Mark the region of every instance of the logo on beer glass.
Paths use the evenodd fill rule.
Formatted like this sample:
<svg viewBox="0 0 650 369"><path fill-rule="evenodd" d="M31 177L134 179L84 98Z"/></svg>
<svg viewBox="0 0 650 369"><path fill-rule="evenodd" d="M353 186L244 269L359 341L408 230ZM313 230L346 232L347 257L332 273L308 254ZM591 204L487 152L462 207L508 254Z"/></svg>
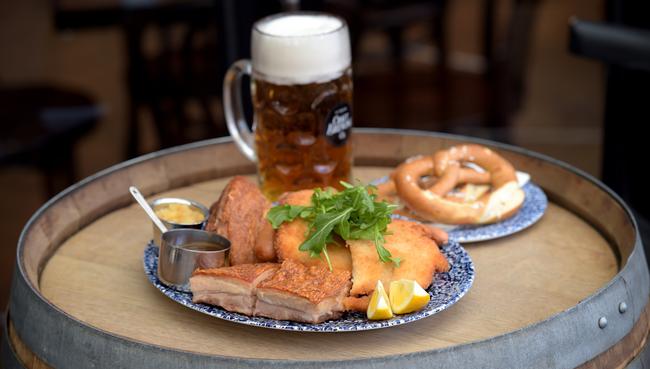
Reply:
<svg viewBox="0 0 650 369"><path fill-rule="evenodd" d="M340 146L346 143L350 131L352 127L352 118L350 106L345 103L343 103L332 110L326 121L326 127L325 134L330 143L336 146Z"/></svg>
<svg viewBox="0 0 650 369"><path fill-rule="evenodd" d="M347 25L343 19L328 14L311 12L294 12L275 15L258 21L252 29L251 48L252 60L241 60L232 65L224 80L224 110L229 131L242 153L257 163L258 175L263 193L272 200L287 191L323 187L341 188L340 181L350 181L352 162L352 147L350 137L352 125L352 78L350 45ZM241 104L241 77L246 74L250 75L254 113L254 132L246 121Z"/></svg>

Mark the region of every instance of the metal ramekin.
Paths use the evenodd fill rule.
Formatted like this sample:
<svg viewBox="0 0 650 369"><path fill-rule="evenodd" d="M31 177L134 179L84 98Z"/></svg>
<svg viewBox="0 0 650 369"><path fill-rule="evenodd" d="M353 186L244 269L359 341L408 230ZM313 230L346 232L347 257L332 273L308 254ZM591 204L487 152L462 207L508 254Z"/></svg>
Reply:
<svg viewBox="0 0 650 369"><path fill-rule="evenodd" d="M158 269L158 278L166 285L180 291L190 292L189 279L194 271L198 268L204 269L217 268L227 266L230 247L230 241L214 233L195 229L176 229L163 233L159 250ZM187 249L185 246L196 242L204 243L208 243L214 246L215 250L204 251Z"/></svg>
<svg viewBox="0 0 650 369"><path fill-rule="evenodd" d="M185 224L181 224L167 221L161 218L161 220L168 230L177 229L203 229L209 216L209 209L205 206L195 201L181 198L160 198L150 203L151 208L155 211L157 206L172 204L182 204L191 206L200 210L204 216L202 221L198 223ZM160 231L152 221L153 231L153 238L154 244L160 246L162 236Z"/></svg>

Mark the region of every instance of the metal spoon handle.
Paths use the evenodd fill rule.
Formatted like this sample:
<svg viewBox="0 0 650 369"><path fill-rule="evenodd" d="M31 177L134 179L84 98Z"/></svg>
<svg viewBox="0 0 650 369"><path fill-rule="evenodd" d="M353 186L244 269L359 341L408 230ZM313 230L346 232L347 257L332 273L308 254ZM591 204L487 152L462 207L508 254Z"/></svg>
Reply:
<svg viewBox="0 0 650 369"><path fill-rule="evenodd" d="M153 210L146 201L138 189L134 186L129 186L129 190L131 194L158 228L159 228L162 233L164 233L168 231L164 224L162 223Z"/></svg>

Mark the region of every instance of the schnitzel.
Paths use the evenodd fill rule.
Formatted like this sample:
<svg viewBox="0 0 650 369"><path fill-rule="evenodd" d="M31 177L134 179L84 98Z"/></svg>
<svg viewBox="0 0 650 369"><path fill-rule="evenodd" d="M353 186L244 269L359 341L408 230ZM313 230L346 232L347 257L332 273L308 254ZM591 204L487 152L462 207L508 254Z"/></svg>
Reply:
<svg viewBox="0 0 650 369"><path fill-rule="evenodd" d="M288 260L294 260L308 266L314 266L318 265L327 267L327 263L323 254L312 258L308 252L299 250L299 246L306 240L308 232L308 224L304 219L297 218L289 223L284 223L276 230L276 234L274 240L274 246L279 261ZM345 245L345 241L341 240L339 245L331 243L327 245L327 250L334 270L348 271L352 271L352 262L349 250ZM314 190L303 190L294 192L286 193L279 200L281 204L308 206L311 204L311 197Z"/></svg>
<svg viewBox="0 0 650 369"><path fill-rule="evenodd" d="M352 271L352 287L349 295L344 302L348 310L366 311L368 303L368 297L374 290L377 280L381 280L384 285L389 285L392 280L407 279L415 280L425 289L432 283L435 273L447 271L450 266L438 246L447 242L447 234L440 229L410 221L394 219L388 226L384 247L395 257L401 258L400 267L395 267L394 263L386 263L379 260L374 242L370 240L341 240L341 244L328 244L327 247L333 269L337 271ZM285 224L284 222L276 232L274 244L279 261L293 260L309 266L328 266L323 255L313 258L306 252L299 250L299 246L306 240L308 233L307 222L299 218ZM307 206L311 204L312 189L285 194L280 200L284 204Z"/></svg>
<svg viewBox="0 0 650 369"><path fill-rule="evenodd" d="M446 259L439 249L435 241L431 238L432 234L428 226L409 221L394 219L388 226L388 233L385 237L384 247L389 250L393 257L398 257L401 261L399 267L395 267L392 263L383 263L378 260L373 241L366 240L351 240L347 242L351 253L353 266L352 271L353 285L350 292L352 296L370 295L374 290L377 280L381 280L384 285L390 285L391 281L402 279L416 280L421 287L426 288L432 283L435 273L448 271L449 265Z"/></svg>

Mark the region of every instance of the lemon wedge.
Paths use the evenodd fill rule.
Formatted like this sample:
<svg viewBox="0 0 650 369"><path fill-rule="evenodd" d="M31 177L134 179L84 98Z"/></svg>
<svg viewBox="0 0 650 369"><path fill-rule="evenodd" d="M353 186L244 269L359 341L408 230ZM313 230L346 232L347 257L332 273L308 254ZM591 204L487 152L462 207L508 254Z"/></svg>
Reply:
<svg viewBox="0 0 650 369"><path fill-rule="evenodd" d="M390 284L389 290L390 302L392 310L395 314L403 314L416 311L424 307L429 302L430 298L429 294L414 280L400 279L402 280L392 281Z"/></svg>
<svg viewBox="0 0 650 369"><path fill-rule="evenodd" d="M378 280L374 291L371 297L367 310L367 316L369 320L381 320L388 319L393 317L393 312L392 312L388 296L383 286L382 282Z"/></svg>

